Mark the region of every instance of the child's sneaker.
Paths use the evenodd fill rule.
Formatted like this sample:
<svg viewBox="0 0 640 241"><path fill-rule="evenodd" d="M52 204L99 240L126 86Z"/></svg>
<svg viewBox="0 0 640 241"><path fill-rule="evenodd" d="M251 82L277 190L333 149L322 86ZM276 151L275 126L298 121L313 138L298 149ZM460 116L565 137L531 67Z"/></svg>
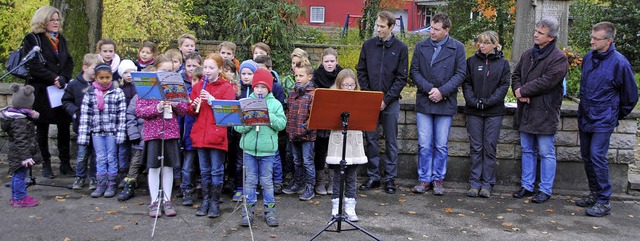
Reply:
<svg viewBox="0 0 640 241"><path fill-rule="evenodd" d="M269 203L265 208L265 214L264 218L267 225L271 227L275 227L279 226L279 222L277 217L276 214L275 203Z"/></svg>
<svg viewBox="0 0 640 241"><path fill-rule="evenodd" d="M314 188L314 186L312 185L306 185L303 192L299 197L300 200L307 201L315 197Z"/></svg>
<svg viewBox="0 0 640 241"><path fill-rule="evenodd" d="M171 217L176 216L177 214L175 210L175 208L171 201L164 201L163 204L163 211L166 216Z"/></svg>
<svg viewBox="0 0 640 241"><path fill-rule="evenodd" d="M148 206L149 210L148 215L153 218L156 218L160 216L162 214L159 211L159 205L158 201L152 203Z"/></svg>
<svg viewBox="0 0 640 241"><path fill-rule="evenodd" d="M274 183L274 194L277 195L282 194L283 189L282 187L282 183Z"/></svg>
<svg viewBox="0 0 640 241"><path fill-rule="evenodd" d="M85 184L85 178L81 177L76 177L72 186L72 189L77 190L79 190L83 188Z"/></svg>
<svg viewBox="0 0 640 241"><path fill-rule="evenodd" d="M300 193L304 190L304 186L302 186L294 182L292 185L287 188L283 189L283 191L282 192L286 194L291 194Z"/></svg>
<svg viewBox="0 0 640 241"><path fill-rule="evenodd" d="M10 203L14 208L18 208L33 207L38 205L39 203L39 201L35 199L30 196L25 196L23 199L19 200L15 200L11 199Z"/></svg>
<svg viewBox="0 0 640 241"><path fill-rule="evenodd" d="M93 190L97 189L97 179L94 177L89 177L89 190Z"/></svg>
<svg viewBox="0 0 640 241"><path fill-rule="evenodd" d="M242 201L243 191L243 189L236 189L232 198L232 201L238 202Z"/></svg>

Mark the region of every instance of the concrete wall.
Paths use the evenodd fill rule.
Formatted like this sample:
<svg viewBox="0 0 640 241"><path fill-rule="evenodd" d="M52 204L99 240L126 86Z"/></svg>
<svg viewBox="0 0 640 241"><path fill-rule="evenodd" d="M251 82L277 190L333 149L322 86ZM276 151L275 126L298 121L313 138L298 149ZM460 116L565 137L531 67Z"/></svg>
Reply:
<svg viewBox="0 0 640 241"><path fill-rule="evenodd" d="M556 152L558 161L555 186L557 188L575 190L587 190L586 179L580 155L577 124L577 104L562 105L560 128L556 136ZM626 119L622 120L612 136L608 157L611 177L615 193L627 191L628 179L628 164L635 162L636 131L637 129L636 118L640 117L640 113L634 112ZM508 108L508 114L504 117L497 150L497 182L501 185L519 185L521 168L520 162L521 152L519 133L513 129L513 118L514 108ZM402 100L399 116L399 160L398 173L401 178L417 179L417 156L418 148L415 106L415 100ZM466 129L466 118L461 104L458 114L454 116L449 138L449 157L446 177L446 181L467 182L470 168L468 135ZM0 107L4 107L10 100L9 84L0 83ZM53 156L57 155L56 144L56 129L53 124L50 129L50 150ZM6 134L0 130L0 137L1 153L7 153ZM75 156L76 145L72 144L72 157ZM75 133L72 132L72 142L75 142ZM384 148L384 139L380 138L382 142L380 146Z"/></svg>

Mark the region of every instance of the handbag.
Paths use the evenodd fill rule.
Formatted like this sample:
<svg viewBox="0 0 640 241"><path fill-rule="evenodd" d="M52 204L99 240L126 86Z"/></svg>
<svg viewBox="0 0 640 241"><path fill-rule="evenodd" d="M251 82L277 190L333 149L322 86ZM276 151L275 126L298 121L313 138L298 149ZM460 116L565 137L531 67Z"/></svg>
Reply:
<svg viewBox="0 0 640 241"><path fill-rule="evenodd" d="M24 44L23 42L19 48L11 52L5 66L7 71L13 71L10 74L18 78L26 80L29 75L29 71L26 63L20 66L22 60L28 53L24 48ZM41 46L40 41L32 32L27 35L32 35L36 40L37 46ZM44 63L44 60L41 55L36 54L41 62Z"/></svg>

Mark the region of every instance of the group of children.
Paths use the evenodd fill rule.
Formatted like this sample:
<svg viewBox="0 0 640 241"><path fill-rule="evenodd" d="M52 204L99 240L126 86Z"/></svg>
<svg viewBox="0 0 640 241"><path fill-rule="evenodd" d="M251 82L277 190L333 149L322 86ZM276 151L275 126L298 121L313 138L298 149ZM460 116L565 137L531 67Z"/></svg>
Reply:
<svg viewBox="0 0 640 241"><path fill-rule="evenodd" d="M338 65L337 52L330 48L323 52L321 66L314 71L304 50L297 48L291 53L291 72L280 81L278 74L272 70L269 45L258 43L250 47L254 58L240 63L235 57L236 45L230 42L220 43L218 51L202 57L195 48L196 40L192 34L183 34L178 41L178 50L173 49L158 55L156 45L148 41L142 44L136 61L120 59L116 51L116 43L108 39L101 39L97 44L97 54L85 54L82 63L82 70L68 86L62 99L65 110L73 117L73 129L78 135L78 152L73 189L82 189L88 181L91 197L115 197L119 186L123 189L116 198L122 202L133 197L138 175L147 169L147 182L151 199L148 215L152 217L177 215L171 198L174 184L180 188L178 195L185 206L194 205L195 189L201 189L202 202L194 214L214 218L220 215L221 194L223 190L234 191L233 201L246 200L240 224L245 227L252 224L259 184L264 203L264 219L269 226L278 226L275 193L300 194L299 199L310 200L317 194L332 194L332 216L338 213L339 178L331 178L327 185L324 170L329 142L342 142L342 136L334 138L339 132L318 131L307 128L315 89L326 88L360 90L355 73ZM25 173L38 160L34 137L35 128L30 121L38 116L31 108L33 101L33 89L17 86L10 106L0 111L3 128L18 151L9 156L12 175L12 205L16 207L36 206L39 202L26 194ZM180 73L190 97L190 103L139 99L130 74L134 71L171 71ZM266 100L271 125L259 127L240 126L230 127L217 126L211 105L212 100L233 100L243 98L260 98ZM356 165L346 168L345 211L349 220L358 221L355 211ZM365 160L362 142L358 145L349 146L358 154L349 158ZM349 138L362 138L362 132L357 135L349 131ZM327 176L339 175L339 167L332 170ZM340 152L333 153L334 158L340 158ZM243 182L243 166L246 174Z"/></svg>

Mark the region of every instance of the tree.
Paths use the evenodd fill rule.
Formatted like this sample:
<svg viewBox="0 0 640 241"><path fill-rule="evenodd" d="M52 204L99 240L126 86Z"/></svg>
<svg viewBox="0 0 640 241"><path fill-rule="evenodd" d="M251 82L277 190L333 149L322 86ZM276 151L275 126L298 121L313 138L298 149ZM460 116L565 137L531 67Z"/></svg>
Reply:
<svg viewBox="0 0 640 241"><path fill-rule="evenodd" d="M0 34L0 63L4 64L10 52L16 49L20 46L22 40L29 31L31 24L31 19L36 10L40 7L47 4L48 0L21 1L17 0L0 0L0 32L3 34Z"/></svg>
<svg viewBox="0 0 640 241"><path fill-rule="evenodd" d="M181 11L188 15L189 22L187 24L188 28L196 33L196 37L199 39L218 40L223 39L231 34L232 27L227 25L231 23L231 7L231 6L235 6L235 0L202 1L202 0L184 0L180 2Z"/></svg>
<svg viewBox="0 0 640 241"><path fill-rule="evenodd" d="M365 0L365 5L363 11L363 17L362 21L364 21L364 30L361 24L360 34L361 39L367 39L371 37L375 28L376 14L382 10L381 5L381 0Z"/></svg>
<svg viewBox="0 0 640 241"><path fill-rule="evenodd" d="M60 10L64 18L64 35L68 42L68 47L74 59L74 72L79 72L81 69L82 61L84 54L94 52L96 42L101 38L102 30L102 0L84 1L86 0L51 0L50 4Z"/></svg>

